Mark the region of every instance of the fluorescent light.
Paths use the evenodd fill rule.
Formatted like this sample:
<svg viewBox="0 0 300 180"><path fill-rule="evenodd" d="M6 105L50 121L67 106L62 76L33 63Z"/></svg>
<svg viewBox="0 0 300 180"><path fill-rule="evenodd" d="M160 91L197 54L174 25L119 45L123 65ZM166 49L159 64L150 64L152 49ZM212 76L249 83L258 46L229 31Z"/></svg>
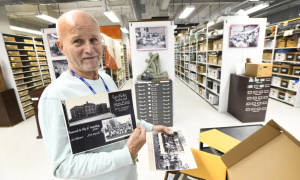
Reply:
<svg viewBox="0 0 300 180"><path fill-rule="evenodd" d="M136 36L139 36L138 32L137 34L136 32Z"/></svg>
<svg viewBox="0 0 300 180"><path fill-rule="evenodd" d="M120 28L123 33L129 33L129 32L126 27L122 27Z"/></svg>
<svg viewBox="0 0 300 180"><path fill-rule="evenodd" d="M253 1L260 1L258 0L250 0L250 2Z"/></svg>
<svg viewBox="0 0 300 180"><path fill-rule="evenodd" d="M47 15L40 13L36 13L35 16L42 19L53 23L57 23L57 19Z"/></svg>
<svg viewBox="0 0 300 180"><path fill-rule="evenodd" d="M173 28L176 29L177 27L177 25L174 25Z"/></svg>
<svg viewBox="0 0 300 180"><path fill-rule="evenodd" d="M50 35L53 37L59 39L58 36L57 36L53 34Z"/></svg>
<svg viewBox="0 0 300 180"><path fill-rule="evenodd" d="M119 20L117 16L111 11L105 11L104 14L113 22L119 22Z"/></svg>
<svg viewBox="0 0 300 180"><path fill-rule="evenodd" d="M184 10L179 17L179 19L184 19L189 16L191 12L195 9L195 6L193 5L188 5Z"/></svg>
<svg viewBox="0 0 300 180"><path fill-rule="evenodd" d="M14 26L13 26L11 24L10 29L23 32L32 33L33 34L42 35L42 32L40 31L30 29Z"/></svg>
<svg viewBox="0 0 300 180"><path fill-rule="evenodd" d="M269 4L267 3L263 3L259 5L249 9L244 12L248 15L255 12L265 8L269 6Z"/></svg>

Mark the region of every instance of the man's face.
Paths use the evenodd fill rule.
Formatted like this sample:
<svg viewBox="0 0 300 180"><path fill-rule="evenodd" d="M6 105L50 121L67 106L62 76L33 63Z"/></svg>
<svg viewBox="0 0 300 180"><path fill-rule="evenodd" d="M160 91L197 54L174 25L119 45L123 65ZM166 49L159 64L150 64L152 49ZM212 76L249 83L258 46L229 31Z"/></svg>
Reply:
<svg viewBox="0 0 300 180"><path fill-rule="evenodd" d="M85 22L81 20L77 21L79 22L75 22L73 26L69 25L66 29L65 35L62 42L58 42L61 49L68 59L70 68L74 70L85 71L94 71L98 69L100 65L100 61L102 56L102 42L101 44L102 39L99 31L99 27L94 23L90 21Z"/></svg>

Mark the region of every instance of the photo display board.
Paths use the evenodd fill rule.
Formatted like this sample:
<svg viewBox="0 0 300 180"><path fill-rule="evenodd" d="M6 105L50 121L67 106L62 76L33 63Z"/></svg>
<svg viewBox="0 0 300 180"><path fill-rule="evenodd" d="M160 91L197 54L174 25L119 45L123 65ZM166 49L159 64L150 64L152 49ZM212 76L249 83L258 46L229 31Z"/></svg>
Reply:
<svg viewBox="0 0 300 180"><path fill-rule="evenodd" d="M66 99L61 101L67 132L68 135L72 153L76 154L94 149L122 141L128 139L136 127L136 123L133 106L132 95L131 90L105 93L75 98Z"/></svg>

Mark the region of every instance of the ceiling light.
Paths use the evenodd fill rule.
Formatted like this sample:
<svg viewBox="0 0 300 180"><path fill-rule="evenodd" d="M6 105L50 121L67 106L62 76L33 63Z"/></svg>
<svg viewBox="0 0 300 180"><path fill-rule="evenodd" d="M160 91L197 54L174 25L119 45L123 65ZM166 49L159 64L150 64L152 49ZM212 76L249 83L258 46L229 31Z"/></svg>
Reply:
<svg viewBox="0 0 300 180"><path fill-rule="evenodd" d="M129 33L129 32L126 27L122 27L120 28L123 33Z"/></svg>
<svg viewBox="0 0 300 180"><path fill-rule="evenodd" d="M50 16L46 15L42 13L36 13L35 16L42 19L53 23L57 23L57 19Z"/></svg>
<svg viewBox="0 0 300 180"><path fill-rule="evenodd" d="M191 13L195 8L195 6L193 5L188 5L183 11L179 17L179 19L184 19L190 15Z"/></svg>
<svg viewBox="0 0 300 180"><path fill-rule="evenodd" d="M177 25L174 25L173 28L176 29L177 27Z"/></svg>
<svg viewBox="0 0 300 180"><path fill-rule="evenodd" d="M111 11L105 11L104 14L113 22L119 22L119 20L117 16Z"/></svg>
<svg viewBox="0 0 300 180"><path fill-rule="evenodd" d="M259 5L249 9L244 12L248 15L255 12L263 9L269 6L269 4L267 3L263 3Z"/></svg>
<svg viewBox="0 0 300 180"><path fill-rule="evenodd" d="M253 1L260 1L258 0L250 0L250 2Z"/></svg>
<svg viewBox="0 0 300 180"><path fill-rule="evenodd" d="M42 35L42 32L40 31L30 29L14 26L13 26L11 24L10 29L23 32L32 33L33 34Z"/></svg>

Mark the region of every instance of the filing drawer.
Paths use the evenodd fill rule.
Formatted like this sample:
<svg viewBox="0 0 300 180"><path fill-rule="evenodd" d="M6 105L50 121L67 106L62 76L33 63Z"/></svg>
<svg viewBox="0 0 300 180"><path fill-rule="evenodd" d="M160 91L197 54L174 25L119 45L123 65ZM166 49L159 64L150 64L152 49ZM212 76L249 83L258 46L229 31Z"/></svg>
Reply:
<svg viewBox="0 0 300 180"><path fill-rule="evenodd" d="M168 103L172 103L172 99L170 98L164 98L150 99L148 97L147 102L150 103L165 103L163 104Z"/></svg>
<svg viewBox="0 0 300 180"><path fill-rule="evenodd" d="M257 101L255 102L261 101L268 100L269 96L265 94L264 95L258 96L251 96L247 97L246 101L247 102L245 103L250 102Z"/></svg>
<svg viewBox="0 0 300 180"><path fill-rule="evenodd" d="M250 108L246 107L245 109L245 113L247 114L252 113L266 113L267 109L267 107L254 107Z"/></svg>
<svg viewBox="0 0 300 180"><path fill-rule="evenodd" d="M265 84L270 84L271 83L271 79L273 78L269 77L266 78L256 78L251 80L250 78L248 84L250 85Z"/></svg>
<svg viewBox="0 0 300 180"><path fill-rule="evenodd" d="M173 125L173 120L169 120L167 121L147 121L150 123L154 125L163 125L168 127L172 127Z"/></svg>
<svg viewBox="0 0 300 180"><path fill-rule="evenodd" d="M247 95L246 96L248 97L253 96L257 96L268 95L270 92L270 88L266 89L256 90L249 90L247 91Z"/></svg>
<svg viewBox="0 0 300 180"><path fill-rule="evenodd" d="M25 117L27 118L32 115L34 114L34 110L31 110L25 113Z"/></svg>
<svg viewBox="0 0 300 180"><path fill-rule="evenodd" d="M263 107L267 107L268 103L268 100L263 100L259 101L254 101L250 102L252 101L246 102L246 108L250 108Z"/></svg>
<svg viewBox="0 0 300 180"><path fill-rule="evenodd" d="M156 92L155 91L151 92L147 92L148 96L159 96L166 95L170 95L173 93L170 91L160 91Z"/></svg>

